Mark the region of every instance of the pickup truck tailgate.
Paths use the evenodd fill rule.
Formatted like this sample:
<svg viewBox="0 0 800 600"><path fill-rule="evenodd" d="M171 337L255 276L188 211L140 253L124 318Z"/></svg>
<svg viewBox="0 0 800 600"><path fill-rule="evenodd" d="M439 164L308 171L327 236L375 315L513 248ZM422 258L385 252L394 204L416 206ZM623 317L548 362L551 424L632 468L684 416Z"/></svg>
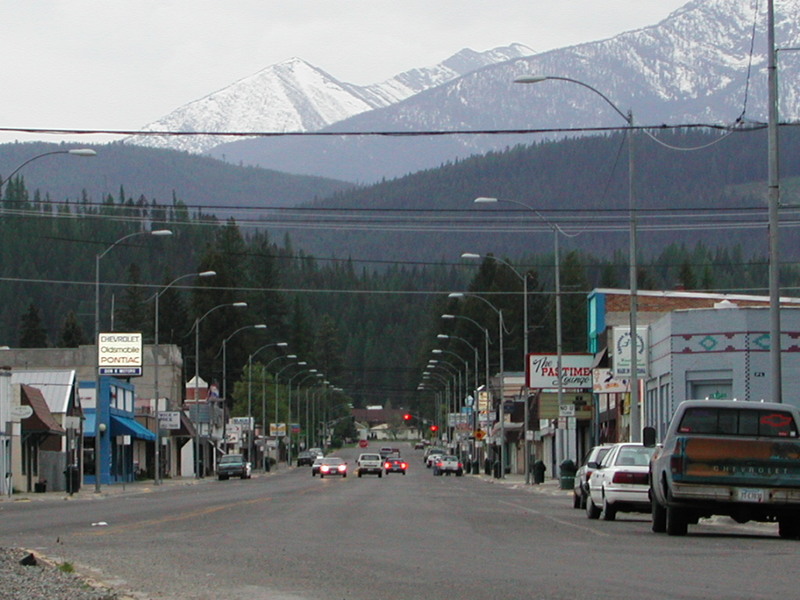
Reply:
<svg viewBox="0 0 800 600"><path fill-rule="evenodd" d="M721 485L757 487L797 487L800 476L800 443L794 440L770 440L738 439L727 437L678 437L671 461L672 478L677 483L703 483L713 485Z"/></svg>

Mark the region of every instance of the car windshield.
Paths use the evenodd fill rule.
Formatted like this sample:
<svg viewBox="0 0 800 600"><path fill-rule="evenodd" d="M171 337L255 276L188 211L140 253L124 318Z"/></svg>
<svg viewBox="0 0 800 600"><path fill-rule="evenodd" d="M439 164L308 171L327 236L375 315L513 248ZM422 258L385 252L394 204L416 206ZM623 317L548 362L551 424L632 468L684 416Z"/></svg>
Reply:
<svg viewBox="0 0 800 600"><path fill-rule="evenodd" d="M446 461L457 461L457 457L452 455L443 455L441 458L441 460Z"/></svg>
<svg viewBox="0 0 800 600"><path fill-rule="evenodd" d="M344 463L343 459L339 458L326 458L322 460L322 464L329 465L336 465Z"/></svg>
<svg viewBox="0 0 800 600"><path fill-rule="evenodd" d="M615 465L624 466L647 466L655 450L655 447L631 446L626 446L621 448L616 458Z"/></svg>
<svg viewBox="0 0 800 600"><path fill-rule="evenodd" d="M364 460L380 460L380 456L375 454L364 454L366 455L362 455L361 459Z"/></svg>
<svg viewBox="0 0 800 600"><path fill-rule="evenodd" d="M229 455L223 456L220 460L220 464L235 463L242 462L243 459L241 455Z"/></svg>

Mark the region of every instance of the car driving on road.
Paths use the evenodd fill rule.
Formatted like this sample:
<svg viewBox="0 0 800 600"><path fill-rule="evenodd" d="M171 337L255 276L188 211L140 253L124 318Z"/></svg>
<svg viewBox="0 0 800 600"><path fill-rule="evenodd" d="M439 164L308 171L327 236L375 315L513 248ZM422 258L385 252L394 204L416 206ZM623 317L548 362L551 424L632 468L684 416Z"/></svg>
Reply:
<svg viewBox="0 0 800 600"><path fill-rule="evenodd" d="M220 458L217 469L218 480L226 480L233 476L243 479L248 479L251 475L250 463L244 460L243 454L228 454Z"/></svg>
<svg viewBox="0 0 800 600"><path fill-rule="evenodd" d="M433 474L438 476L445 474L449 476L452 472L457 476L463 476L463 465L456 455L435 455L438 459L433 461Z"/></svg>
<svg viewBox="0 0 800 600"><path fill-rule="evenodd" d="M327 457L322 459L319 469L319 474L321 479L328 475L338 475L343 477L347 477L347 463L341 457Z"/></svg>
<svg viewBox="0 0 800 600"><path fill-rule="evenodd" d="M377 475L378 477L382 477L383 471L383 462L379 453L363 453L359 455L356 464L356 473L358 477L362 477L362 475L369 474Z"/></svg>
<svg viewBox="0 0 800 600"><path fill-rule="evenodd" d="M401 473L405 475L408 467L408 463L401 458L397 457L389 457L384 463L384 469L387 474L392 473Z"/></svg>

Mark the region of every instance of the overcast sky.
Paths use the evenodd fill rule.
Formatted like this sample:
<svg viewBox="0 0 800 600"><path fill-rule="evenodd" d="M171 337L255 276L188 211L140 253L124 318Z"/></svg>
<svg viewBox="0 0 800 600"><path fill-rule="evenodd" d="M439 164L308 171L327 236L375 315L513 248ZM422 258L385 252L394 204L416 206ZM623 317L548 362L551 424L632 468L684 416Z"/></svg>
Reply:
<svg viewBox="0 0 800 600"><path fill-rule="evenodd" d="M0 101L0 128L41 128L133 130L159 119L175 109L272 65L296 56L342 80L359 85L380 82L410 68L433 65L466 47L479 51L520 42L537 52L610 37L621 32L656 24L689 0L147 0L7 0L0 5L0 52L3 68ZM58 141L64 137L0 132L0 142L37 140ZM102 142L108 138L85 136L85 143Z"/></svg>

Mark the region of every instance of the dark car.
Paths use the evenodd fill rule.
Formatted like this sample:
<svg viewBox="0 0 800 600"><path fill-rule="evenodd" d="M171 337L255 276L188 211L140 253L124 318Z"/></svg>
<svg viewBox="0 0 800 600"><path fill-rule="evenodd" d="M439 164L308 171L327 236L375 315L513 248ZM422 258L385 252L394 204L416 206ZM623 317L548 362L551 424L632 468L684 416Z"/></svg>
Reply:
<svg viewBox="0 0 800 600"><path fill-rule="evenodd" d="M585 457L581 466L577 471L574 479L573 500L573 507L577 509L586 508L586 504L589 493L589 479L593 471L599 466L606 454L613 446L613 444L604 444L593 447Z"/></svg>
<svg viewBox="0 0 800 600"><path fill-rule="evenodd" d="M384 469L386 473L401 473L405 476L408 466L407 462L400 458L395 457L386 459L384 463Z"/></svg>
<svg viewBox="0 0 800 600"><path fill-rule="evenodd" d="M338 475L343 477L347 477L347 463L342 458L336 457L327 457L322 459L319 468L319 474L321 479L328 475Z"/></svg>
<svg viewBox="0 0 800 600"><path fill-rule="evenodd" d="M244 458L242 454L228 454L220 458L217 468L218 480L227 480L232 476L239 477L242 479L246 479L250 478L250 464Z"/></svg>
<svg viewBox="0 0 800 600"><path fill-rule="evenodd" d="M316 454L309 451L302 451L297 455L296 466L312 466L316 457Z"/></svg>

